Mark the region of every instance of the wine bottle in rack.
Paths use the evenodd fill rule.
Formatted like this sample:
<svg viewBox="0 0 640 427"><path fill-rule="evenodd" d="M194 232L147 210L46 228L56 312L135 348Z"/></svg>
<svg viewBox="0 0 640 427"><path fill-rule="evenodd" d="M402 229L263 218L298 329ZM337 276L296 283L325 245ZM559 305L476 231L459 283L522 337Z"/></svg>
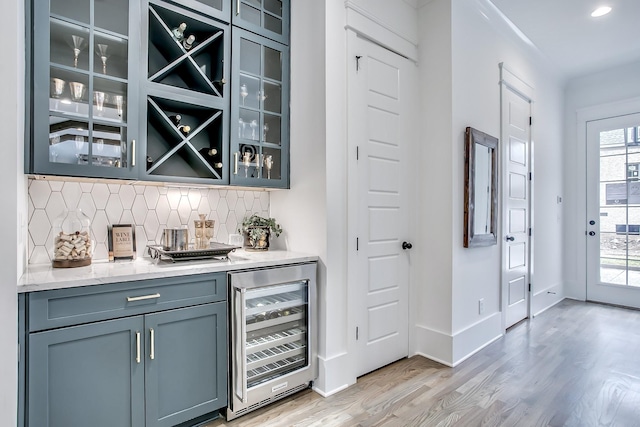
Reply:
<svg viewBox="0 0 640 427"><path fill-rule="evenodd" d="M181 115L180 114L177 114L169 116L169 118L171 121L176 127L180 125L181 117Z"/></svg>
<svg viewBox="0 0 640 427"><path fill-rule="evenodd" d="M195 43L195 36L192 34L185 39L183 39L182 44L185 49L186 50L190 50L193 46L194 41Z"/></svg>
<svg viewBox="0 0 640 427"><path fill-rule="evenodd" d="M177 127L180 132L185 136L187 136L191 130L190 126L186 125L178 125Z"/></svg>
<svg viewBox="0 0 640 427"><path fill-rule="evenodd" d="M218 162L213 164L213 167L218 169L222 169L223 165L223 163L222 162Z"/></svg>
<svg viewBox="0 0 640 427"><path fill-rule="evenodd" d="M184 32L186 29L187 25L183 21L178 27L174 28L173 28L172 32L175 39L180 42L184 40Z"/></svg>
<svg viewBox="0 0 640 427"><path fill-rule="evenodd" d="M199 153L206 159L209 157L213 157L217 155L218 154L218 150L215 148L203 148L199 150Z"/></svg>

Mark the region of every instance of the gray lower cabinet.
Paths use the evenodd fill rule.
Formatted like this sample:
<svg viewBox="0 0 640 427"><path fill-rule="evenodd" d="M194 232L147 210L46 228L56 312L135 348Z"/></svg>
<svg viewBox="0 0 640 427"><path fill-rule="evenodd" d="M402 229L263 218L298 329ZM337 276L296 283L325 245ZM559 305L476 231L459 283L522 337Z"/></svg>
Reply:
<svg viewBox="0 0 640 427"><path fill-rule="evenodd" d="M21 395L25 396L25 425L33 427L71 427L75 426L110 427L165 427L190 425L216 416L218 410L227 405L227 324L226 275L217 273L31 293L22 299L21 335L26 345Z"/></svg>

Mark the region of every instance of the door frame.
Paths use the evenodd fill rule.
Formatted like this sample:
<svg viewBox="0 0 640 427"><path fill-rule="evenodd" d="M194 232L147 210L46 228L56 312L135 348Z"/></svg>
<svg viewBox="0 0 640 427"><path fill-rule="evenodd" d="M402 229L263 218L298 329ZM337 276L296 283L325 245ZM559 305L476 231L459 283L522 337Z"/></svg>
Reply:
<svg viewBox="0 0 640 427"><path fill-rule="evenodd" d="M580 109L576 110L576 158L580 160L576 163L575 176L584 178L576 181L577 188L575 192L576 202L576 220L583 219L583 225L576 225L572 230L574 238L576 269L575 275L576 283L571 298L587 301L587 230L588 216L586 200L587 183L586 185L587 167L587 123L591 121L600 120L635 113L640 113L640 96L623 100Z"/></svg>
<svg viewBox="0 0 640 427"><path fill-rule="evenodd" d="M503 62L499 63L500 75L500 146L499 151L501 172L500 177L500 190L501 217L499 223L499 237L501 255L500 262L500 281L501 327L506 333L506 312L508 301L505 267L508 255L507 246L503 241L506 234L505 225L507 214L507 208L505 186L508 178L507 171L507 153L508 145L504 143L506 136L506 127L502 120L503 114L505 90L509 90L522 97L530 106L530 116L534 117L534 88L516 75ZM534 203L534 182L533 178L534 162L534 127L532 122L529 132L528 162L531 179L527 180L528 202L528 215L527 219L529 228L533 231L534 223L533 207ZM534 271L533 267L534 261L533 252L534 243L533 232L528 238L526 258L528 262L527 270L529 285L527 303L527 318L532 318L532 297L534 293Z"/></svg>

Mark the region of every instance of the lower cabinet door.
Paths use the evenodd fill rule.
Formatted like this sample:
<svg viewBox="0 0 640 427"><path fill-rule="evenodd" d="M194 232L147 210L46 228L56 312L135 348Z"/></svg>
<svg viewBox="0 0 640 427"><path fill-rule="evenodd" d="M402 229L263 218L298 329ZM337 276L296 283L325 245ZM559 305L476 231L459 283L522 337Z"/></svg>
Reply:
<svg viewBox="0 0 640 427"><path fill-rule="evenodd" d="M143 316L126 318L29 334L28 386L28 425L32 427L60 427L81 426L104 427L133 427L144 426L144 367L142 358L143 342Z"/></svg>
<svg viewBox="0 0 640 427"><path fill-rule="evenodd" d="M227 405L226 302L221 302L145 315L145 337L146 427L169 427L214 411Z"/></svg>

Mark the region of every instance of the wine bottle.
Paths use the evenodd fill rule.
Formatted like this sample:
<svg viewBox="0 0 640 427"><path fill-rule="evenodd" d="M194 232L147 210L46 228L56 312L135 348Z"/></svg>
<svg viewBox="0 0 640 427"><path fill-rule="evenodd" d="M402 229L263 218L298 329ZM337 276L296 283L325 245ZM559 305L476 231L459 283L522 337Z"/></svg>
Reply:
<svg viewBox="0 0 640 427"><path fill-rule="evenodd" d="M193 46L194 40L195 42L195 36L192 34L182 41L183 46L185 49L186 50L190 50Z"/></svg>
<svg viewBox="0 0 640 427"><path fill-rule="evenodd" d="M183 22L177 27L172 30L173 35L176 40L179 41L183 41L184 37L184 32L186 29L187 25Z"/></svg>
<svg viewBox="0 0 640 427"><path fill-rule="evenodd" d="M175 126L179 126L181 119L181 115L179 114L175 114L177 115L172 115L168 117Z"/></svg>
<svg viewBox="0 0 640 427"><path fill-rule="evenodd" d="M203 148L199 150L199 152L205 159L208 157L213 157L217 155L218 154L218 150L215 148Z"/></svg>
<svg viewBox="0 0 640 427"><path fill-rule="evenodd" d="M178 125L178 130L185 136L187 136L189 133L191 129L190 126L186 125Z"/></svg>
<svg viewBox="0 0 640 427"><path fill-rule="evenodd" d="M218 162L213 164L213 167L218 169L222 169L223 165L223 163L222 162Z"/></svg>

